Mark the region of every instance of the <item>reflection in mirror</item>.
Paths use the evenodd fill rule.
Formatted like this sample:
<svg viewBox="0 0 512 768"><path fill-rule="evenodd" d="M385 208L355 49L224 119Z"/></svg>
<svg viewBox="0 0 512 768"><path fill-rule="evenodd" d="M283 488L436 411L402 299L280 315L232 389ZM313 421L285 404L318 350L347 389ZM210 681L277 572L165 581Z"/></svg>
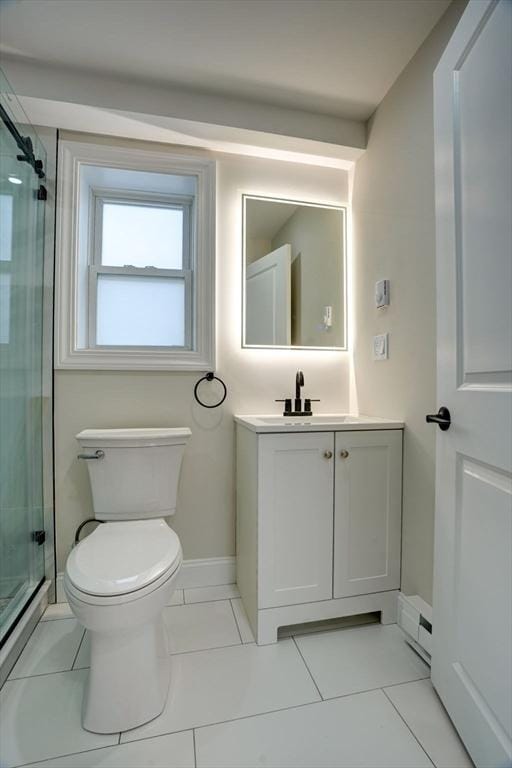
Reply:
<svg viewBox="0 0 512 768"><path fill-rule="evenodd" d="M243 334L244 346L333 348L346 349L346 325L345 208L329 206L243 195L244 244L243 263L244 321Z"/></svg>

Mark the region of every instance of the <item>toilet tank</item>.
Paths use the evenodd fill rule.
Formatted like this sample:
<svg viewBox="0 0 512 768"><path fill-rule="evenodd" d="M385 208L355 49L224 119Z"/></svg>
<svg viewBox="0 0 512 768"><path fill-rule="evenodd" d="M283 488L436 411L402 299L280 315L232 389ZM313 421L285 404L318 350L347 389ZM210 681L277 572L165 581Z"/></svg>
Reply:
<svg viewBox="0 0 512 768"><path fill-rule="evenodd" d="M175 514L179 478L184 450L191 433L188 428L135 428L131 429L87 429L75 436L81 448L79 456L85 459L89 473L95 518L102 520L129 520L166 517ZM85 458L96 455L97 451L99 458Z"/></svg>

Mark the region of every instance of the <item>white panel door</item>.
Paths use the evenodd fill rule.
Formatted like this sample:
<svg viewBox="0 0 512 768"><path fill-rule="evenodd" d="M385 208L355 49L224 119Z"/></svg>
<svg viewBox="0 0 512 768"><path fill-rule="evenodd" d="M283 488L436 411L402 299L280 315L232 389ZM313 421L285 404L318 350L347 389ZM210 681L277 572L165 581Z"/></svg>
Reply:
<svg viewBox="0 0 512 768"><path fill-rule="evenodd" d="M344 597L400 588L401 511L402 507L402 430L383 430L379 431L336 432L335 449L335 508L334 531L334 598Z"/></svg>
<svg viewBox="0 0 512 768"><path fill-rule="evenodd" d="M512 261L511 257L512 179L511 148L512 125L512 1L470 1L436 69L434 81L436 182L438 371L438 404L451 412L451 427L437 433L436 502L432 680L477 767L500 768L512 765Z"/></svg>
<svg viewBox="0 0 512 768"><path fill-rule="evenodd" d="M267 345L289 346L291 342L291 245L286 244L248 265L246 272L245 317L245 344L269 346Z"/></svg>
<svg viewBox="0 0 512 768"><path fill-rule="evenodd" d="M259 591L259 608L289 605L332 598L333 475L334 433L281 434L263 435L259 437L259 473L258 486L259 508L259 558L258 569Z"/></svg>

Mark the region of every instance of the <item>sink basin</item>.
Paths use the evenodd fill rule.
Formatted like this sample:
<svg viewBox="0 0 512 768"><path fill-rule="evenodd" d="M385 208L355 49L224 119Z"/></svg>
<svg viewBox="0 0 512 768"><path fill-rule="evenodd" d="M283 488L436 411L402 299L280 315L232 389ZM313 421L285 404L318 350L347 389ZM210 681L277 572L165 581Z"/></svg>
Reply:
<svg viewBox="0 0 512 768"><path fill-rule="evenodd" d="M334 424L358 421L362 421L361 417L346 415L315 415L307 417L264 416L252 418L259 421L263 424L270 425L279 425L296 426Z"/></svg>
<svg viewBox="0 0 512 768"><path fill-rule="evenodd" d="M375 417L346 414L322 414L305 417L296 417L273 415L235 415L235 421L252 431L264 433L269 432L315 431L335 431L369 429L403 429L403 422Z"/></svg>

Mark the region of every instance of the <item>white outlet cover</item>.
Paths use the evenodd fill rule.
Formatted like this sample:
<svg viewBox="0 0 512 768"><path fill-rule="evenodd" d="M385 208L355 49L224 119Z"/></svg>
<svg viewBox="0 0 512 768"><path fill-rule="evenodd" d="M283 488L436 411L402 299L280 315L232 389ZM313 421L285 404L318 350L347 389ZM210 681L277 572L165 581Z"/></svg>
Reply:
<svg viewBox="0 0 512 768"><path fill-rule="evenodd" d="M377 335L373 337L373 359L377 361L384 360L388 359L389 355L389 334L387 333L385 334Z"/></svg>

